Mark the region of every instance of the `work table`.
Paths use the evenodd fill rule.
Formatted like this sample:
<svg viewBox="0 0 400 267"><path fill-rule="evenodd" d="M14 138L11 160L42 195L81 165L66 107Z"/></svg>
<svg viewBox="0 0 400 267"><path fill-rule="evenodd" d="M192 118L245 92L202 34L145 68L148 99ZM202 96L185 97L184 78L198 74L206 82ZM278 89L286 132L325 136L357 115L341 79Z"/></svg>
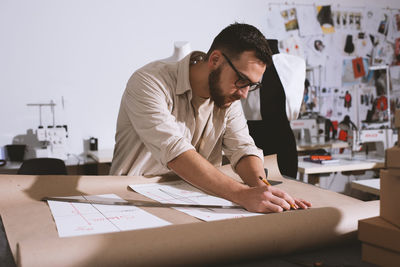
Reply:
<svg viewBox="0 0 400 267"><path fill-rule="evenodd" d="M306 210L289 211L252 217L205 222L170 208L143 208L149 212L172 223L172 225L158 228L66 238L59 238L49 207L39 199L46 196L58 196L91 195L114 193L125 199L150 200L128 188L129 184L167 181L177 177L158 177L148 178L136 176L54 176L0 175L0 211L13 255L19 266L59 266L163 265L167 262L175 265L214 264L271 255L282 255L296 251L320 247L332 244L345 243L356 239L356 235L358 220L379 215L379 201L365 202L294 180L283 178L277 170L276 158L266 157L265 167L269 169L270 179L284 182L277 186L298 197L312 201L313 208ZM230 166L224 166L220 169L235 179L239 179L232 171Z"/></svg>

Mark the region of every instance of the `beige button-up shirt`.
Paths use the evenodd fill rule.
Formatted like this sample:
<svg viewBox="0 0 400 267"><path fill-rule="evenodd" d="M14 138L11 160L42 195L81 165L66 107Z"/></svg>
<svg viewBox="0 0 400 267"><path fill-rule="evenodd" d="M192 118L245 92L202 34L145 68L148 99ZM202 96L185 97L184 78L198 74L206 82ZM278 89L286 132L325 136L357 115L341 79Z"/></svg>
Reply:
<svg viewBox="0 0 400 267"><path fill-rule="evenodd" d="M189 68L190 54L178 62L165 62L159 61L153 62L136 71L129 80L122 98L117 122L116 141L110 175L159 175L170 172L166 164L186 151L195 149L191 143L196 125L193 109L191 104L192 90L189 79ZM257 148L249 134L246 121L239 101L235 101L228 109L221 109L214 106L210 117L203 132L203 141L205 145L197 152L215 166L220 166L222 162L222 151L226 154L234 170L238 161L245 155L256 155L263 161L262 151Z"/></svg>

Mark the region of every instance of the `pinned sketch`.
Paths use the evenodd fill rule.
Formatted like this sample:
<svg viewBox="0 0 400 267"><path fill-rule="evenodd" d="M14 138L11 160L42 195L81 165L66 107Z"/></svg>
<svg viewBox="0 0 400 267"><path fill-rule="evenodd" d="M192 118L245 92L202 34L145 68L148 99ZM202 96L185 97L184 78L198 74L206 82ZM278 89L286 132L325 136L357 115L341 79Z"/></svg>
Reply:
<svg viewBox="0 0 400 267"><path fill-rule="evenodd" d="M363 31L363 25L364 17L363 10L359 8L336 8L332 10L332 14L334 25L336 31L345 32L356 32Z"/></svg>
<svg viewBox="0 0 400 267"><path fill-rule="evenodd" d="M394 59L394 54L395 52L393 47L394 46L389 43L385 42L380 42L379 44L375 46L373 50L372 65L390 65L393 63Z"/></svg>
<svg viewBox="0 0 400 267"><path fill-rule="evenodd" d="M129 185L133 190L145 196L162 203L186 204L209 205L236 206L236 204L221 198L209 195L194 187L182 180L162 183L141 184ZM205 221L213 221L218 220L244 217L260 215L259 213L253 213L249 212L244 209L221 209L199 208L173 208L175 209Z"/></svg>
<svg viewBox="0 0 400 267"><path fill-rule="evenodd" d="M284 22L283 18L280 13L280 7L278 6L270 6L268 10L267 11L266 21L265 25L262 29L265 36L269 39L274 39L281 40L287 37L287 33L284 26Z"/></svg>
<svg viewBox="0 0 400 267"><path fill-rule="evenodd" d="M290 37L285 39L279 42L279 49L281 53L284 53L296 56L298 56L304 59L305 58L304 51L304 46L301 39L297 36L292 36Z"/></svg>
<svg viewBox="0 0 400 267"><path fill-rule="evenodd" d="M325 6L317 6L317 19L319 22L322 30L324 34L330 34L335 32L334 24L333 21L332 17L331 6L329 5Z"/></svg>
<svg viewBox="0 0 400 267"><path fill-rule="evenodd" d="M364 15L365 19L365 29L367 32L368 33L372 34L376 34L377 30L379 26L379 19L382 13L382 10L379 8L369 8L365 11Z"/></svg>
<svg viewBox="0 0 400 267"><path fill-rule="evenodd" d="M373 45L371 39L365 33L361 32L357 34L357 37L355 41L355 55L359 57L372 57L372 53Z"/></svg>
<svg viewBox="0 0 400 267"><path fill-rule="evenodd" d="M391 10L391 12L389 14L389 24L387 36L387 41L393 43L395 43L395 40L400 37L400 10Z"/></svg>
<svg viewBox="0 0 400 267"><path fill-rule="evenodd" d="M369 33L373 34L374 35L378 33L384 36L386 36L388 31L389 26L390 12L377 7L375 8L368 8L365 12L364 16L366 21L365 22L365 30Z"/></svg>
<svg viewBox="0 0 400 267"><path fill-rule="evenodd" d="M134 206L90 204L70 202L48 201L48 203L57 227L59 237L68 237L95 234L116 232L165 226L171 224L141 209ZM108 198L112 200L123 200L114 194L108 194L104 195L67 197L70 198L92 200Z"/></svg>

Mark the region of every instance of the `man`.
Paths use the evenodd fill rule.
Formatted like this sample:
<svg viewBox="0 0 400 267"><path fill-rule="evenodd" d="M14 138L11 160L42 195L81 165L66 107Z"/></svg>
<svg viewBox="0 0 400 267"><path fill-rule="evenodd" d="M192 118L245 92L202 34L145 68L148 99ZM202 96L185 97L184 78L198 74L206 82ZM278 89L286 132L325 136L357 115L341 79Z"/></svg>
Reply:
<svg viewBox="0 0 400 267"><path fill-rule="evenodd" d="M271 64L271 53L266 40L259 30L250 25L236 23L225 28L215 39L207 54L199 52L193 52L177 63L153 62L136 71L129 80L121 102L117 125L116 142L111 170L112 175L159 175L172 171L188 182L206 191L234 202L253 212L278 212L290 209L291 205L297 208L306 208L312 205L309 202L293 198L283 191L264 184L258 177L265 177L262 152L257 148L249 134L240 104L239 99L247 97L248 91L258 88L266 66ZM238 183L218 170L215 166L220 166L222 161L222 150L229 159L233 168L247 184Z"/></svg>

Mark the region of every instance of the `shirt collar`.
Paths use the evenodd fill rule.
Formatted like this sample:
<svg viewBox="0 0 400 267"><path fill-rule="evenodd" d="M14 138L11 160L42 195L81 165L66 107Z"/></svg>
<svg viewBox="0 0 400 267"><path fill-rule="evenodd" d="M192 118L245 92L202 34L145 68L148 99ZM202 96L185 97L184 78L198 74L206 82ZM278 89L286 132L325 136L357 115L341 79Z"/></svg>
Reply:
<svg viewBox="0 0 400 267"><path fill-rule="evenodd" d="M181 60L178 63L178 72L177 83L176 94L178 95L183 94L190 90L191 92L192 90L189 78L189 70L190 58L192 53L190 53Z"/></svg>

